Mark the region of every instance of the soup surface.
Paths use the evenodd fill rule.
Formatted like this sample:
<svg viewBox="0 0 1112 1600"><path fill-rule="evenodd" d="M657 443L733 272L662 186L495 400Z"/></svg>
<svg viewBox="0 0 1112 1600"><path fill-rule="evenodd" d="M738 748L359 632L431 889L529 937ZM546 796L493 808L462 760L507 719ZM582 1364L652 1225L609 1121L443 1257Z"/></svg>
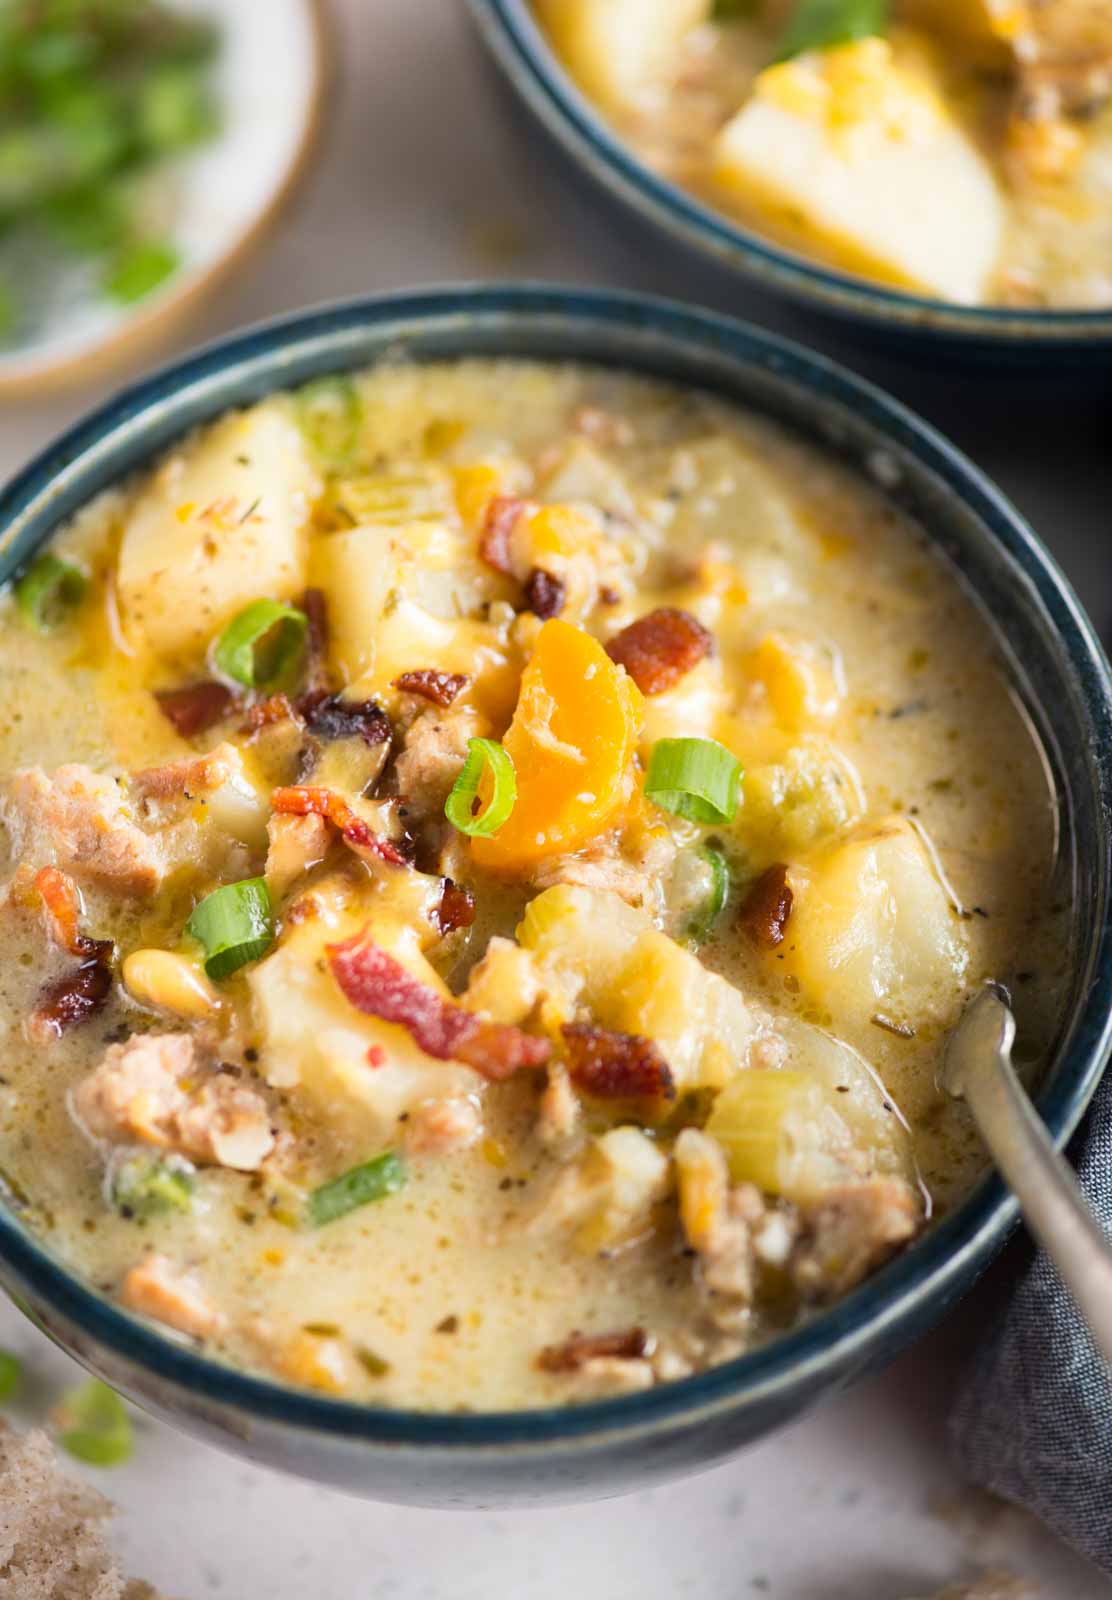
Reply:
<svg viewBox="0 0 1112 1600"><path fill-rule="evenodd" d="M1014 984L1026 1057L1037 1063L1053 1038L1066 955L1053 885L1053 811L1042 764L981 621L917 532L872 488L768 424L709 397L586 367L495 362L383 367L228 414L78 517L0 601L0 852L5 959L0 970L0 1160L8 1201L77 1272L128 1308L229 1361L351 1398L430 1408L514 1408L641 1388L724 1360L817 1312L887 1260L967 1188L982 1159L968 1122L935 1082L943 1038L970 992L989 974Z"/></svg>
<svg viewBox="0 0 1112 1600"><path fill-rule="evenodd" d="M651 168L776 241L817 260L890 286L958 303L988 303L1030 308L1104 307L1112 303L1112 8L1111 0L898 0L870 5L848 0L534 0L539 19L574 77Z"/></svg>

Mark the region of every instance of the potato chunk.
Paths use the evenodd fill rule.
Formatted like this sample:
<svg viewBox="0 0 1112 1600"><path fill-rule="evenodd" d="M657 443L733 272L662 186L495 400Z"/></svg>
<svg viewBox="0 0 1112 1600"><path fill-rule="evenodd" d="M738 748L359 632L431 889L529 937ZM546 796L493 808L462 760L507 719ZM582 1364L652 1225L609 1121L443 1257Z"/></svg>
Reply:
<svg viewBox="0 0 1112 1600"><path fill-rule="evenodd" d="M955 1005L970 956L961 924L937 875L921 837L905 818L894 817L879 825L863 825L846 838L820 851L806 869L791 872L795 901L784 952L785 962L810 997L846 1023L868 1023L879 1007L894 1020L913 1024L947 1018Z"/></svg>
<svg viewBox="0 0 1112 1600"><path fill-rule="evenodd" d="M754 1014L742 995L689 952L655 929L647 915L608 892L561 884L533 900L517 933L521 944L532 953L542 990L554 999L562 1021L583 1006L600 1026L649 1038L660 1047L680 1091L701 1086L722 1086L739 1067L756 1029Z"/></svg>
<svg viewBox="0 0 1112 1600"><path fill-rule="evenodd" d="M1004 222L1003 202L987 163L946 109L927 58L881 39L869 39L775 65L758 76L752 97L718 136L714 161L717 179L745 210L807 253L818 253L837 266L893 285L962 303L982 300L999 254Z"/></svg>
<svg viewBox="0 0 1112 1600"><path fill-rule="evenodd" d="M538 0L537 11L558 53L587 94L612 111L635 110L645 94L664 78L686 33L710 16L712 0Z"/></svg>
<svg viewBox="0 0 1112 1600"><path fill-rule="evenodd" d="M165 660L198 655L235 613L257 598L292 599L305 585L305 530L310 504L321 489L298 430L279 401L226 417L168 460L139 497L125 528L119 558L118 589L124 627L130 639Z"/></svg>
<svg viewBox="0 0 1112 1600"><path fill-rule="evenodd" d="M361 1150L392 1136L400 1116L432 1100L475 1093L483 1087L479 1075L461 1064L432 1059L421 1050L404 1027L382 1021L355 1010L343 996L324 958L324 945L344 939L367 922L366 912L334 906L320 893L316 896L317 914L291 926L275 950L251 970L248 980L263 1044L262 1069L271 1085L294 1089L300 1100L345 1142ZM433 989L447 995L438 977L421 955L415 932L404 925L376 919L372 921L375 939Z"/></svg>

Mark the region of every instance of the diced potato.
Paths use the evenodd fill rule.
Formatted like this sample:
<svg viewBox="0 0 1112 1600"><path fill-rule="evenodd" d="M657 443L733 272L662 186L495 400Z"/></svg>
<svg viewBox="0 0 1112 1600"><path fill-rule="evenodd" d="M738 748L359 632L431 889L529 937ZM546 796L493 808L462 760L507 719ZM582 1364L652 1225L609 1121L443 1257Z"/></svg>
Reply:
<svg viewBox="0 0 1112 1600"><path fill-rule="evenodd" d="M585 1006L600 1026L648 1037L658 1044L680 1089L721 1085L736 1071L755 1032L755 1019L741 994L689 952L655 929L645 912L634 909L611 892L560 884L534 899L518 929L519 942L532 954L543 986L563 999L565 1015Z"/></svg>
<svg viewBox="0 0 1112 1600"><path fill-rule="evenodd" d="M565 445L548 473L540 478L537 489L547 502L585 503L622 518L631 515L634 509L634 502L625 478L619 467L587 440L574 438Z"/></svg>
<svg viewBox="0 0 1112 1600"><path fill-rule="evenodd" d="M464 673L471 681L471 696L489 716L508 717L516 695L517 674L509 658L506 628L498 623L469 619L496 592L497 579L480 566L467 535L434 522L361 527L317 540L310 575L328 598L331 652L337 668L349 684L353 698L376 697L388 703L394 696L390 686L402 672L434 666L443 671Z"/></svg>
<svg viewBox="0 0 1112 1600"><path fill-rule="evenodd" d="M892 1020L914 1025L949 1017L959 996L970 954L962 926L919 835L906 818L894 817L879 825L863 825L846 839L821 849L805 868L791 871L795 902L783 949L785 969L796 976L807 995L839 1020L856 1025L867 1023L879 1008Z"/></svg>
<svg viewBox="0 0 1112 1600"><path fill-rule="evenodd" d="M118 590L123 626L132 642L167 660L198 655L238 610L257 598L292 599L305 585L305 529L311 503L321 488L298 428L280 401L226 417L168 461L138 498L124 531L119 557Z"/></svg>
<svg viewBox="0 0 1112 1600"><path fill-rule="evenodd" d="M728 703L722 659L717 654L700 662L682 677L674 687L646 699L641 744L643 758L647 758L651 746L662 738L697 737L714 738L718 719Z"/></svg>
<svg viewBox="0 0 1112 1600"><path fill-rule="evenodd" d="M921 52L872 37L775 65L758 76L752 97L718 136L714 158L715 178L742 209L804 251L823 255L837 266L893 285L962 303L982 300L1000 251L1004 224L1004 204L987 161L947 110L928 59Z"/></svg>
<svg viewBox="0 0 1112 1600"><path fill-rule="evenodd" d="M844 696L838 661L830 651L825 652L811 640L789 636L777 631L766 635L749 660L750 675L763 685L772 714L788 731L799 732L817 722L826 722L836 716Z"/></svg>
<svg viewBox="0 0 1112 1600"><path fill-rule="evenodd" d="M398 1117L427 1101L479 1092L483 1080L465 1065L428 1058L403 1027L362 1014L349 1004L334 981L324 956L324 945L347 937L368 921L368 907L346 908L320 894L318 914L290 927L272 953L251 970L248 980L262 1044L262 1069L272 1086L293 1089L307 1109L319 1117L343 1143L361 1151L382 1143L396 1131ZM448 994L435 972L420 953L417 928L382 917L371 920L376 941L438 993Z"/></svg>
<svg viewBox="0 0 1112 1600"><path fill-rule="evenodd" d="M558 53L587 94L611 110L635 110L646 92L664 78L686 33L709 17L713 0L537 0L537 12Z"/></svg>
<svg viewBox="0 0 1112 1600"><path fill-rule="evenodd" d="M667 1155L644 1132L627 1125L612 1130L593 1141L578 1162L559 1177L545 1199L533 1225L545 1229L574 1230L574 1240L579 1249L589 1253L611 1251L637 1243L651 1231L653 1208L667 1197L672 1183Z"/></svg>

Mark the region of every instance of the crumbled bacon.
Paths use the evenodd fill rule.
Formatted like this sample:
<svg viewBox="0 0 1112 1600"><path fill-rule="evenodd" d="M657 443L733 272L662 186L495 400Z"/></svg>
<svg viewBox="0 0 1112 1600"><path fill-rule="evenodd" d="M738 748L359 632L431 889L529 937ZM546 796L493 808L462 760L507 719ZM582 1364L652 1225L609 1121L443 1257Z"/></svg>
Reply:
<svg viewBox="0 0 1112 1600"><path fill-rule="evenodd" d="M440 900L433 915L433 919L440 934L444 936L458 929L471 926L475 919L475 899L473 893L467 888L457 884L451 878L445 877Z"/></svg>
<svg viewBox="0 0 1112 1600"><path fill-rule="evenodd" d="M574 1334L561 1344L544 1347L537 1356L536 1364L540 1370L551 1373L577 1372L590 1362L599 1359L641 1360L652 1354L652 1340L644 1329L634 1328L595 1335Z"/></svg>
<svg viewBox="0 0 1112 1600"><path fill-rule="evenodd" d="M111 989L114 946L111 940L94 940L80 931L79 921L83 908L79 889L70 876L49 865L41 869L35 877L34 887L43 902L53 942L78 960L77 966L44 989L29 1023L29 1030L36 1043L59 1037L70 1028L86 1020L105 1004Z"/></svg>
<svg viewBox="0 0 1112 1600"><path fill-rule="evenodd" d="M573 1082L584 1091L599 1098L614 1099L657 1098L673 1100L677 1092L670 1067L654 1043L645 1037L610 1031L590 1024L571 1023L563 1026L562 1031L568 1054L568 1069Z"/></svg>
<svg viewBox="0 0 1112 1600"><path fill-rule="evenodd" d="M780 863L771 867L756 880L749 890L739 912L739 924L755 944L774 950L783 942L786 926L792 910L794 898L792 889L787 878L787 865Z"/></svg>
<svg viewBox="0 0 1112 1600"><path fill-rule="evenodd" d="M512 570L510 558L510 540L519 517L527 510L529 502L516 497L496 496L491 501L487 509L480 538L479 549L480 557L495 570L508 575Z"/></svg>
<svg viewBox="0 0 1112 1600"><path fill-rule="evenodd" d="M371 747L387 742L392 736L391 724L385 712L377 701L349 702L336 695L318 691L302 697L298 702L297 711L304 718L309 735L326 742L358 737Z"/></svg>
<svg viewBox="0 0 1112 1600"><path fill-rule="evenodd" d="M366 930L341 943L325 947L332 971L347 1000L360 1011L406 1028L417 1045L434 1059L463 1061L494 1082L508 1077L521 1068L542 1066L550 1055L549 1041L529 1035L513 1026L484 1021L474 1013L445 1000L374 943Z"/></svg>
<svg viewBox="0 0 1112 1600"><path fill-rule="evenodd" d="M104 1007L111 991L112 981L111 958L115 949L112 942L87 940L91 953L68 973L45 988L29 1021L28 1030L36 1044L59 1038L66 1032L84 1022Z"/></svg>
<svg viewBox="0 0 1112 1600"><path fill-rule="evenodd" d="M714 650L713 635L694 617L685 611L667 607L654 610L625 627L608 642L606 649L611 659L623 666L644 695L655 695L667 690Z"/></svg>
<svg viewBox="0 0 1112 1600"><path fill-rule="evenodd" d="M375 831L355 811L344 797L334 790L308 786L293 786L276 789L271 796L272 811L280 814L317 815L324 818L339 830L344 840L353 850L394 865L409 865L410 857L405 842L393 840Z"/></svg>
<svg viewBox="0 0 1112 1600"><path fill-rule="evenodd" d="M231 713L236 704L236 697L230 687L215 681L202 681L179 689L154 691L155 698L163 714L183 738L192 738L208 730Z"/></svg>
<svg viewBox="0 0 1112 1600"><path fill-rule="evenodd" d="M443 672L435 669L420 669L402 673L391 685L401 692L417 696L443 708L450 706L466 686L469 680L465 674Z"/></svg>
<svg viewBox="0 0 1112 1600"><path fill-rule="evenodd" d="M246 712L242 733L251 735L287 720L300 720L300 716L284 693L276 693L250 706Z"/></svg>
<svg viewBox="0 0 1112 1600"><path fill-rule="evenodd" d="M562 579L541 568L533 568L524 584L524 593L528 609L543 621L558 615L563 608L566 596L566 586Z"/></svg>
<svg viewBox="0 0 1112 1600"><path fill-rule="evenodd" d="M34 889L41 899L47 917L50 935L54 943L70 954L83 957L89 954L88 946L94 943L80 932L79 922L83 907L80 891L72 878L56 867L46 866L37 873L34 882Z"/></svg>

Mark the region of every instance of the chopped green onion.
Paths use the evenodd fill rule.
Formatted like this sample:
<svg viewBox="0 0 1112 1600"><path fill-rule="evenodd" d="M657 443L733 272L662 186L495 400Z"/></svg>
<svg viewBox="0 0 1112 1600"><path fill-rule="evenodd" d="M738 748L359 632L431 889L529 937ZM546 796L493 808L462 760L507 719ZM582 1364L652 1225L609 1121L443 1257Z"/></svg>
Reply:
<svg viewBox="0 0 1112 1600"><path fill-rule="evenodd" d="M406 1169L400 1157L391 1151L368 1162L353 1168L312 1191L307 1200L307 1215L310 1226L319 1227L332 1222L358 1208L380 1200L399 1191L406 1181Z"/></svg>
<svg viewBox="0 0 1112 1600"><path fill-rule="evenodd" d="M177 271L181 263L180 253L172 244L151 240L141 240L129 246L114 259L104 281L104 289L111 298L123 304L132 304L146 297Z"/></svg>
<svg viewBox="0 0 1112 1600"><path fill-rule="evenodd" d="M212 979L221 979L264 954L273 942L274 925L271 901L265 880L260 877L221 887L198 902L186 926L186 931L201 944L205 952L205 971Z"/></svg>
<svg viewBox="0 0 1112 1600"><path fill-rule="evenodd" d="M680 738L658 740L651 752L645 783L645 796L661 808L687 820L705 824L720 824L732 821L738 809L742 769L735 757L716 741L698 738Z"/></svg>
<svg viewBox="0 0 1112 1600"><path fill-rule="evenodd" d="M132 1425L124 1403L114 1391L97 1379L91 1379L66 1395L55 1410L52 1420L63 1448L77 1459L89 1464L107 1467L121 1464L131 1457L133 1446Z"/></svg>
<svg viewBox="0 0 1112 1600"><path fill-rule="evenodd" d="M379 1378L387 1375L391 1370L390 1363L368 1346L356 1346L355 1351L355 1356L368 1375L374 1378Z"/></svg>
<svg viewBox="0 0 1112 1600"><path fill-rule="evenodd" d="M250 604L235 616L212 646L213 665L222 675L248 687L275 688L290 676L300 660L308 634L308 620L305 613L293 607L270 600L259 600Z"/></svg>
<svg viewBox="0 0 1112 1600"><path fill-rule="evenodd" d="M14 1397L21 1385L23 1374L22 1364L16 1356L7 1350L0 1349L0 1404L6 1404Z"/></svg>
<svg viewBox="0 0 1112 1600"><path fill-rule="evenodd" d="M299 424L310 445L320 460L330 466L341 467L350 463L359 446L363 414L362 403L351 379L341 374L314 379L297 392L296 401Z"/></svg>
<svg viewBox="0 0 1112 1600"><path fill-rule="evenodd" d="M882 34L888 21L889 0L798 0L778 45L773 60L783 61L808 51L826 49L853 41Z"/></svg>
<svg viewBox="0 0 1112 1600"><path fill-rule="evenodd" d="M174 153L210 138L219 128L219 119L203 75L188 65L171 64L160 68L138 90L136 112L140 135L152 155Z"/></svg>
<svg viewBox="0 0 1112 1600"><path fill-rule="evenodd" d="M87 579L80 569L49 552L38 557L15 584L14 592L17 605L28 622L39 632L47 632L60 621L65 611L80 602L87 590Z"/></svg>
<svg viewBox="0 0 1112 1600"><path fill-rule="evenodd" d="M711 881L708 895L689 922L687 931L689 938L699 943L705 941L726 904L730 886L730 870L725 856L720 850L708 844L700 847L697 853L710 869Z"/></svg>
<svg viewBox="0 0 1112 1600"><path fill-rule="evenodd" d="M517 799L516 773L511 758L498 742L482 738L471 738L468 743L468 755L445 804L445 817L461 832L472 837L487 837L497 832L509 818ZM492 782L492 794L488 805L476 816L473 811L484 769L489 769Z"/></svg>
<svg viewBox="0 0 1112 1600"><path fill-rule="evenodd" d="M126 1217L142 1220L175 1211L187 1212L191 1209L195 1175L192 1166L180 1158L158 1156L151 1153L137 1152L121 1160L111 1171L108 1188L111 1204Z"/></svg>

